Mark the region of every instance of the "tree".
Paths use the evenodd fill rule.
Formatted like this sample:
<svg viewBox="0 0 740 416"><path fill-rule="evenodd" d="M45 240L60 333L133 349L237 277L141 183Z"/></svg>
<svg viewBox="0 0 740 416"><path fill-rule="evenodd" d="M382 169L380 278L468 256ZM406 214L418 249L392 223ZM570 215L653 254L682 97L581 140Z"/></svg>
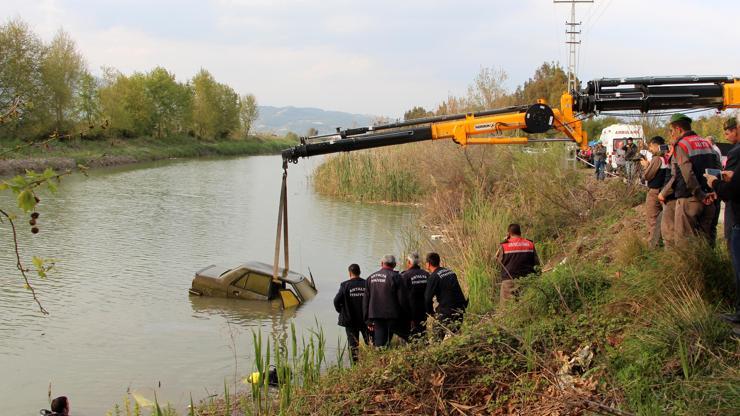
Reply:
<svg viewBox="0 0 740 416"><path fill-rule="evenodd" d="M724 123L727 118L719 115L713 115L711 116L704 116L694 120L693 125L692 124L693 130L703 137L712 136L718 141L725 141L724 136Z"/></svg>
<svg viewBox="0 0 740 416"><path fill-rule="evenodd" d="M567 75L560 65L554 62L550 63L545 62L536 70L534 76L526 81L523 85L518 87L514 94L515 100L517 104L534 104L539 99L545 99L550 106L556 108L560 107L560 99L562 94L566 91L567 85Z"/></svg>
<svg viewBox="0 0 740 416"><path fill-rule="evenodd" d="M79 86L76 99L76 108L78 113L81 117L89 126L93 126L98 120L101 114L101 108L99 90L100 86L98 80L92 75L86 71L80 76Z"/></svg>
<svg viewBox="0 0 740 416"><path fill-rule="evenodd" d="M20 20L12 20L0 27L0 108L6 109L11 107L13 102L18 98L21 103L18 117L14 117L0 126L0 137L37 136L47 131L50 125L50 120L42 80L40 67L44 54L43 44L37 36L32 32L27 24Z"/></svg>
<svg viewBox="0 0 740 416"><path fill-rule="evenodd" d="M193 113L192 118L196 133L202 138L223 138L238 130L240 123L240 106L239 97L232 88L224 84L217 83L211 74L202 68L195 76L191 83L193 90Z"/></svg>
<svg viewBox="0 0 740 416"><path fill-rule="evenodd" d="M163 135L169 135L175 132L179 132L185 129L186 121L189 117L191 110L191 90L186 86L176 82L175 76L162 67L157 67L146 75L144 83L148 97L151 101L153 112L151 116L154 130L160 139Z"/></svg>
<svg viewBox="0 0 740 416"><path fill-rule="evenodd" d="M461 97L457 97L450 94L443 102L439 104L435 112L433 112L437 115L445 115L456 114L464 112L468 110L468 106L466 98Z"/></svg>
<svg viewBox="0 0 740 416"><path fill-rule="evenodd" d="M427 117L432 114L420 106L415 106L409 110L404 113L404 121L408 121L413 119L417 119Z"/></svg>
<svg viewBox="0 0 740 416"><path fill-rule="evenodd" d="M467 101L467 107L473 111L477 111L502 107L508 105L510 100L505 89L504 84L508 77L505 71L500 69L483 67L475 78L472 85L468 86Z"/></svg>
<svg viewBox="0 0 740 416"><path fill-rule="evenodd" d="M216 93L216 82L210 73L202 68L194 77L192 81L193 97L193 113L192 118L196 134L201 137L212 136L216 128L218 121L218 116L216 107L214 106Z"/></svg>
<svg viewBox="0 0 740 416"><path fill-rule="evenodd" d="M311 127L307 130L306 135L306 137L310 137L318 135L319 133L318 129L314 128L315 127Z"/></svg>
<svg viewBox="0 0 740 416"><path fill-rule="evenodd" d="M604 117L597 117L588 119L583 122L583 128L586 132L588 136L588 140L592 141L600 137L601 133L604 128L614 124L624 123L619 119L612 116L606 116Z"/></svg>
<svg viewBox="0 0 740 416"><path fill-rule="evenodd" d="M46 50L41 66L41 73L44 84L49 93L51 106L54 116L54 125L57 130L62 131L70 128L67 118L71 115L74 108L74 100L80 79L86 72L84 60L81 54L77 51L75 43L71 38L68 33L60 29Z"/></svg>
<svg viewBox="0 0 740 416"><path fill-rule="evenodd" d="M229 86L225 84L217 83L217 98L219 114L220 115L215 137L218 138L225 138L237 133L240 125L240 108L239 95Z"/></svg>
<svg viewBox="0 0 740 416"><path fill-rule="evenodd" d="M246 94L241 96L240 101L240 107L239 114L243 137L247 138L252 127L259 115L259 112L256 97L252 94Z"/></svg>
<svg viewBox="0 0 740 416"><path fill-rule="evenodd" d="M146 76L140 73L135 73L130 76L126 76L114 69L106 68L105 73L105 86L100 89L100 100L104 115L109 121L111 131L128 137L150 135L154 132L154 124L153 115L155 111L154 104L146 89Z"/></svg>

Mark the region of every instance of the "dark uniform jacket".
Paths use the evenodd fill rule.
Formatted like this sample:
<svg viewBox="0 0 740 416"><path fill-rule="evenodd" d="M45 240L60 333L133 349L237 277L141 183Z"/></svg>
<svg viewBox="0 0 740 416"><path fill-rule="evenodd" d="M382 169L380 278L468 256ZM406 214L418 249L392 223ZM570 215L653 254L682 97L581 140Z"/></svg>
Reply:
<svg viewBox="0 0 740 416"><path fill-rule="evenodd" d="M416 265L402 273L403 282L409 295L408 299L410 320L417 322L423 322L426 318L425 295L429 273Z"/></svg>
<svg viewBox="0 0 740 416"><path fill-rule="evenodd" d="M730 239L732 227L737 223L734 220L734 213L733 202L729 200L725 200L724 225L724 229L725 239ZM726 165L723 170L730 171L735 171L740 163L740 144L735 144L730 150L727 155Z"/></svg>
<svg viewBox="0 0 740 416"><path fill-rule="evenodd" d="M644 173L644 178L647 182L648 188L653 189L660 189L666 184L666 177L669 173L670 168L669 159L665 156L659 156L655 155L650 161Z"/></svg>
<svg viewBox="0 0 740 416"><path fill-rule="evenodd" d="M719 159L710 142L698 136L692 131L688 131L675 143L672 159L672 189L676 198L684 198L693 197L702 200L710 190L703 175L706 168L722 168Z"/></svg>
<svg viewBox="0 0 740 416"><path fill-rule="evenodd" d="M458 281L456 274L452 270L441 267L432 272L427 281L427 286L425 296L426 312L430 315L434 315L433 304L433 299L436 297L438 305L436 310L436 314L447 316L457 313L463 312L466 307L468 302L465 298Z"/></svg>
<svg viewBox="0 0 740 416"><path fill-rule="evenodd" d="M366 322L375 319L398 319L408 315L406 302L408 297L399 272L388 268L382 268L382 269L370 275L367 279L367 287L365 296L363 302L364 318Z"/></svg>
<svg viewBox="0 0 740 416"><path fill-rule="evenodd" d="M366 281L359 277L347 280L341 283L339 290L333 301L335 309L339 314L338 325L345 327L365 328L365 321L363 315L363 301L365 296L366 286Z"/></svg>
<svg viewBox="0 0 740 416"><path fill-rule="evenodd" d="M714 182L714 189L721 200L730 202L729 207L734 224L740 224L740 161L734 164L733 176L730 182L723 182L720 177L720 180Z"/></svg>
<svg viewBox="0 0 740 416"><path fill-rule="evenodd" d="M503 267L501 276L502 280L515 279L535 272L535 266L539 266L540 262L536 252L534 243L527 239L520 237L511 237L501 242L500 259Z"/></svg>

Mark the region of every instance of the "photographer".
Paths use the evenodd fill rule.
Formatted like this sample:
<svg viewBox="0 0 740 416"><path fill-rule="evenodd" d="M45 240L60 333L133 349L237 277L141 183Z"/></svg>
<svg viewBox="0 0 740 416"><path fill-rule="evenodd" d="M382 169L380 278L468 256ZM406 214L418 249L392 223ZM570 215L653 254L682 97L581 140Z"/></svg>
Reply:
<svg viewBox="0 0 740 416"><path fill-rule="evenodd" d="M646 196L645 207L645 214L648 221L648 242L650 248L657 247L661 240L660 223L660 219L663 211L663 207L659 199L659 193L665 182L669 169L669 162L665 154L668 150L663 137L656 136L649 140L649 150L653 156L651 160L642 159L640 160L644 173L644 179L647 183L649 189Z"/></svg>

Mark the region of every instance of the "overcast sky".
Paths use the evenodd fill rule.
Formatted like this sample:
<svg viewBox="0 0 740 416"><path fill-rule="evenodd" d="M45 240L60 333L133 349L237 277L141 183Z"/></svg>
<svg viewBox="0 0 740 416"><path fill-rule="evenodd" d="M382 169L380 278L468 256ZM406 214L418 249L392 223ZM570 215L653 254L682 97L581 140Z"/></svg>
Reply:
<svg viewBox="0 0 740 416"><path fill-rule="evenodd" d="M509 89L525 81L543 61L557 61L567 65L564 26L571 6L553 4L551 0L425 0L366 1L318 0L0 0L0 9L5 18L21 17L46 41L62 26L76 40L92 71L99 74L101 66L112 66L126 73L163 66L184 81L204 67L240 93L253 92L261 105L302 106L395 117L416 104L432 108L449 94L462 94L481 67L498 67L509 73ZM583 21L583 42L580 54L579 75L582 79L617 76L699 74L728 74L740 76L740 25L733 23L740 13L740 0L596 0L593 5L578 5L578 20Z"/></svg>

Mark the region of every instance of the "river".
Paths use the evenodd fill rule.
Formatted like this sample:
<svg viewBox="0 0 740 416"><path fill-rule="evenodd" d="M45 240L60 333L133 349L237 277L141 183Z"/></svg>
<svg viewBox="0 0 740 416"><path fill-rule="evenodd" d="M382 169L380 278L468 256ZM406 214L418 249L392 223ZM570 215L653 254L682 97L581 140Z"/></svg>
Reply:
<svg viewBox="0 0 740 416"><path fill-rule="evenodd" d="M223 391L224 380L232 386L235 372L242 376L252 370L252 331L284 331L293 321L300 332L316 327L316 320L325 329L330 349L335 349L340 332L331 301L351 262L359 263L365 275L377 268L379 258L387 252L401 253L403 231L414 220L414 208L333 201L313 193L309 178L318 160L304 160L289 167L289 188L291 269L307 274L309 266L320 290L318 296L292 313L255 302L191 297L186 293L195 271L210 264L235 265L248 260L272 261L281 171L280 156L256 156L230 159L172 161L93 171L88 178L80 175L64 178L57 194L41 193L39 234L32 235L25 215L18 220L23 259L29 267L31 255L56 259L57 269L47 280L33 279L41 301L51 314L44 317L38 311L16 270L8 224L0 224L0 285L0 413L4 415L37 415L40 408L48 408L47 393L69 396L74 415L102 415L130 391L152 399L155 388L159 400L183 409L192 397L196 400ZM1 207L13 205L11 195L0 195Z"/></svg>

